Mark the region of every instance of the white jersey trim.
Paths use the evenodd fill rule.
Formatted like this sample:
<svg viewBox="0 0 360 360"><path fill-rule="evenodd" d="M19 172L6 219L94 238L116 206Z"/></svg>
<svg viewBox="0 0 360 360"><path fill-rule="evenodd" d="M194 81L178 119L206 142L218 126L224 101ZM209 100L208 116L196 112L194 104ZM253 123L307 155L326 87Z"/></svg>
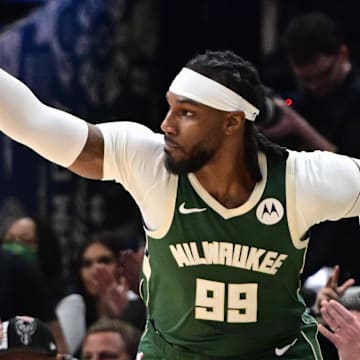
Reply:
<svg viewBox="0 0 360 360"><path fill-rule="evenodd" d="M195 175L191 173L188 176L189 181L196 192L202 199L205 203L226 220L233 217L239 216L246 213L253 208L257 204L261 197L264 191L267 180L267 163L265 155L263 153L259 153L258 159L259 159L260 170L263 177L261 181L257 183L248 200L242 205L238 207L229 209L225 207L220 203L212 196L207 192L197 179Z"/></svg>
<svg viewBox="0 0 360 360"><path fill-rule="evenodd" d="M296 202L295 179L295 158L294 153L290 152L287 160L286 167L286 175L285 184L286 196L287 218L289 230L292 241L295 248L300 249L307 247L309 238L302 239L308 229L299 230L299 223L305 223L305 221L303 220L299 222L299 216L301 216L301 212L297 212ZM303 231L303 233L300 232Z"/></svg>

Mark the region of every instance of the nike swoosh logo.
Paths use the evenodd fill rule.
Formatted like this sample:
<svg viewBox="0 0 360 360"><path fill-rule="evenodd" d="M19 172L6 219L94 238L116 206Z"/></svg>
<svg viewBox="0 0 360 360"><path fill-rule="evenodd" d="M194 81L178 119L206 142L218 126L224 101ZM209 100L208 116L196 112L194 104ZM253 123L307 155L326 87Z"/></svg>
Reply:
<svg viewBox="0 0 360 360"><path fill-rule="evenodd" d="M185 206L185 202L183 202L179 207L179 212L182 214L186 214L197 213L202 212L207 210L207 208L186 208Z"/></svg>
<svg viewBox="0 0 360 360"><path fill-rule="evenodd" d="M283 356L292 346L294 346L298 339L296 338L291 343L280 348L276 347L275 348L275 355L279 357Z"/></svg>

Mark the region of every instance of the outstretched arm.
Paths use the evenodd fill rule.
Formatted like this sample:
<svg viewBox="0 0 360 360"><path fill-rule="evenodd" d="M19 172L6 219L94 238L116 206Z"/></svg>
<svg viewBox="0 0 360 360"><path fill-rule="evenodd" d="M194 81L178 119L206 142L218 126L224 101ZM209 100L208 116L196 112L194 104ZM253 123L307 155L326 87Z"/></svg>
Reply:
<svg viewBox="0 0 360 360"><path fill-rule="evenodd" d="M91 178L98 179L102 178L103 148L103 140L101 132L93 125L87 124L84 120L65 112L48 106L39 101L26 85L4 71L0 69L0 130L13 139L29 147L48 160L55 163L68 168L80 175Z"/></svg>
<svg viewBox="0 0 360 360"><path fill-rule="evenodd" d="M94 179L101 179L103 176L103 169L104 147L104 141L103 136L100 130L94 125L88 124L88 134L87 139L85 145L79 155L76 159L68 168L79 175L89 178Z"/></svg>

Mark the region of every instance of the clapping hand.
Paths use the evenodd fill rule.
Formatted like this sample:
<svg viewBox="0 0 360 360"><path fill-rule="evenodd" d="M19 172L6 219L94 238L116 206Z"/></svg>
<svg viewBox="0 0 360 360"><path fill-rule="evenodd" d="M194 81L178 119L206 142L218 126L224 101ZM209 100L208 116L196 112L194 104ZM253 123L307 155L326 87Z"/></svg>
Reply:
<svg viewBox="0 0 360 360"><path fill-rule="evenodd" d="M117 280L112 272L105 266L99 264L96 268L93 275L94 277L94 281L98 289L98 293L105 308L108 312L110 316L118 316L122 314L126 308L128 304L128 294L129 286L127 281L124 276L120 276L118 280Z"/></svg>
<svg viewBox="0 0 360 360"><path fill-rule="evenodd" d="M358 360L360 352L360 320L350 311L337 301L333 300L328 301L324 300L321 303L321 315L332 331L328 329L323 325L319 324L319 332L332 342L336 347L339 354L340 360Z"/></svg>
<svg viewBox="0 0 360 360"><path fill-rule="evenodd" d="M119 253L119 262L122 268L123 274L127 280L128 283L131 290L138 294L139 292L139 285L141 270L144 254L144 248L142 247L135 251L128 249L124 250Z"/></svg>
<svg viewBox="0 0 360 360"><path fill-rule="evenodd" d="M351 279L346 280L340 287L338 283L339 282L340 268L337 264L333 270L332 274L329 277L325 286L321 289L319 291L315 300L314 309L316 313L320 313L320 309L322 301L328 301L332 299L337 300L344 295L345 291L355 283L355 280L351 278Z"/></svg>

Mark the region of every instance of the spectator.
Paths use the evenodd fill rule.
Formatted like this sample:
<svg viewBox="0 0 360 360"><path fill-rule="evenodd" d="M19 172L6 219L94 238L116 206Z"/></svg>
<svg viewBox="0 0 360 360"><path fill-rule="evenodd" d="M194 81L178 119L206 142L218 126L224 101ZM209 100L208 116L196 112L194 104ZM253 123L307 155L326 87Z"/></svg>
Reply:
<svg viewBox="0 0 360 360"><path fill-rule="evenodd" d="M356 157L360 152L360 147L356 135L360 129L360 110L357 105L360 98L360 75L358 67L350 59L349 49L341 29L332 19L322 13L314 12L299 15L291 20L286 29L282 39L287 53L291 68L300 86L293 107L296 112L279 100L275 102L283 111L282 116L268 128L263 129L266 135L281 142L290 135L296 135L298 139L292 146L298 149L314 150L318 149L329 150Z"/></svg>
<svg viewBox="0 0 360 360"><path fill-rule="evenodd" d="M335 300L341 302L347 309L355 311L355 316L358 310L360 310L360 303L359 299L353 297L353 290L358 288L353 286L355 280L351 278L346 280L343 284L339 285L339 279L340 269L337 264L333 269L333 270L328 279L326 285L319 290L316 296L316 299L311 310L312 312L317 318L320 324L327 325L326 316L324 319L322 308L324 304L328 304L330 300ZM327 360L338 360L338 353L331 338L328 337L324 331L320 331L321 335L325 335L318 338L321 346L324 357ZM360 292L356 292L357 297ZM327 311L325 315L329 316ZM346 335L346 331L342 333ZM323 330L323 327L319 328Z"/></svg>
<svg viewBox="0 0 360 360"><path fill-rule="evenodd" d="M146 308L142 301L136 293L130 290L128 282L123 274L123 268L119 262L119 254L123 251L129 252L129 256L125 256L127 264L132 261L134 253L136 259L138 252L142 250L134 248L135 251L128 249L129 243L123 239L117 232L105 232L96 234L79 249L78 258L76 269L77 276L74 291L80 295L84 305L83 310L77 313L78 319L84 324L78 328L76 336L78 349L87 329L99 319L105 316L111 318L120 319L130 323L136 327L141 331L144 329L146 320ZM140 271L137 267L135 271L129 271L134 274L134 282L138 285L138 279L140 275ZM72 318L69 318L68 322L72 323Z"/></svg>
<svg viewBox="0 0 360 360"><path fill-rule="evenodd" d="M129 285L126 278L122 273L122 267L120 266L118 257L120 252L127 246L122 243L118 233L105 232L103 233L95 234L89 242L85 243L79 253L78 270L79 268L78 288L84 299L86 310L86 326L87 328L98 319L103 316L108 316L117 317L129 322L141 330L144 330L146 316L145 313L145 308L142 300L129 291ZM106 281L115 286L108 290L116 290L112 293L117 299L117 307L109 307L108 293L102 291L101 282L97 281L93 275L103 268L100 276L106 277ZM136 275L140 276L140 272Z"/></svg>
<svg viewBox="0 0 360 360"><path fill-rule="evenodd" d="M62 266L62 252L58 237L47 221L35 216L23 216L15 219L9 224L4 233L3 247L9 250L23 255L32 261L37 264L44 276L57 304L65 295Z"/></svg>
<svg viewBox="0 0 360 360"><path fill-rule="evenodd" d="M15 219L9 224L4 233L3 248L26 257L30 261L38 266L46 281L45 286L48 287L55 302L55 310L61 326L69 352L73 354L75 350L75 344L82 340L76 338L77 327L81 326L81 318L74 324L72 320L75 313L79 313L83 307L82 301L77 294L66 294L63 278L61 248L58 237L48 222L44 219L34 216L24 216Z"/></svg>
<svg viewBox="0 0 360 360"><path fill-rule="evenodd" d="M100 319L89 328L83 342L82 349L82 360L108 359L117 360L135 360L140 337L140 331L128 323L115 319L104 318Z"/></svg>
<svg viewBox="0 0 360 360"><path fill-rule="evenodd" d="M321 303L321 314L324 320L328 325L331 331L325 326L319 323L319 329L320 333L334 344L337 348L340 360L358 360L360 353L360 293L358 288L357 292L348 298L346 294L341 302L334 300L323 300ZM354 297L357 300L354 302Z"/></svg>
<svg viewBox="0 0 360 360"><path fill-rule="evenodd" d="M39 269L19 255L10 252L4 249L0 248L0 272L1 276L0 287L0 318L4 321L9 319L19 314L26 314L39 319L47 324L53 333L59 348L61 352L66 353L67 348L61 327L55 313L55 306L54 301L49 291L44 278Z"/></svg>
<svg viewBox="0 0 360 360"><path fill-rule="evenodd" d="M3 323L0 323L0 360L38 360L42 359L55 360L70 360L72 357L63 357L58 354L56 342L50 330L46 324L35 318L24 316L16 316Z"/></svg>
<svg viewBox="0 0 360 360"><path fill-rule="evenodd" d="M360 98L360 75L358 67L350 59L349 49L341 29L331 18L321 13L310 13L296 17L290 22L284 35L285 42L291 67L302 88L302 95L295 104L295 109L319 132L334 145L336 152L356 157L360 152L360 145L355 135L360 131L360 123L359 119L360 113L358 102ZM320 149L315 144L309 149ZM302 142L309 140L304 137Z"/></svg>

